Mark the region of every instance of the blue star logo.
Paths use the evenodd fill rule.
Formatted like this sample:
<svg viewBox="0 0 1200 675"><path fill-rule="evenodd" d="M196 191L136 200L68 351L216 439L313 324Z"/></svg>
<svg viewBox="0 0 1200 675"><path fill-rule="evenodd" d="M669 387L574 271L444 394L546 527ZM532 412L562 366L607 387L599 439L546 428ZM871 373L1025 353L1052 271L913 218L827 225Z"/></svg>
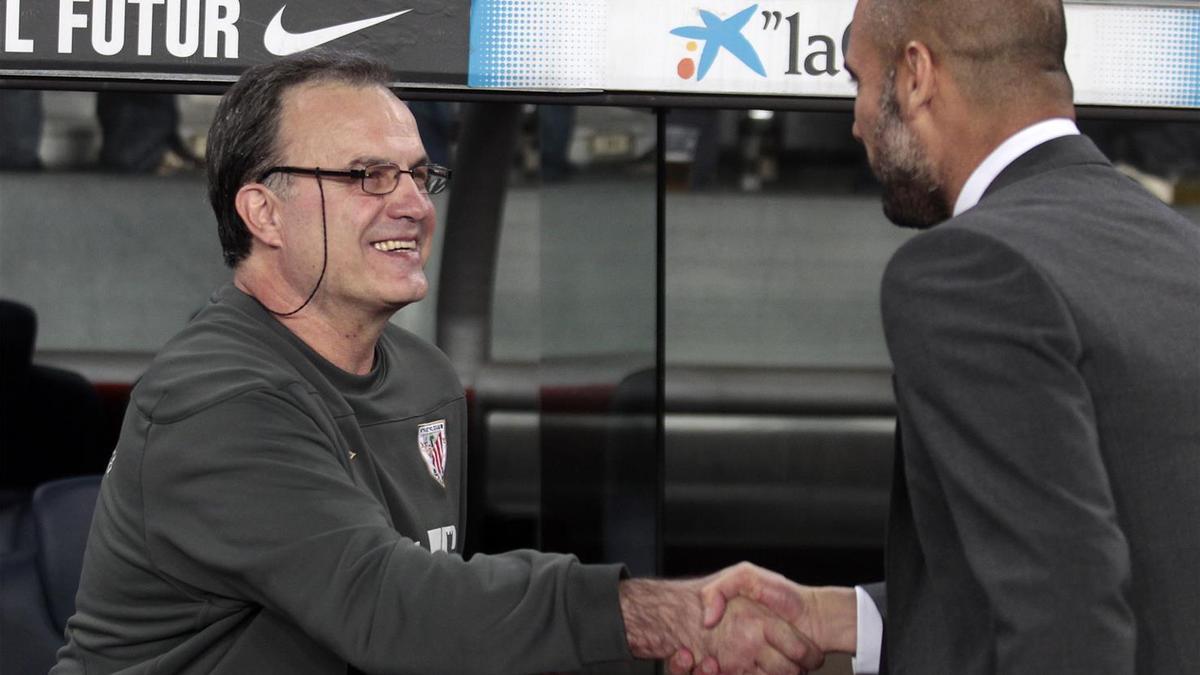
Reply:
<svg viewBox="0 0 1200 675"><path fill-rule="evenodd" d="M696 81L702 80L708 72L721 49L725 49L752 70L761 76L766 76L765 70L754 48L740 32L757 10L757 3L724 20L705 10L698 10L704 26L684 26L670 30L671 34L690 39L701 40L705 43L699 62Z"/></svg>

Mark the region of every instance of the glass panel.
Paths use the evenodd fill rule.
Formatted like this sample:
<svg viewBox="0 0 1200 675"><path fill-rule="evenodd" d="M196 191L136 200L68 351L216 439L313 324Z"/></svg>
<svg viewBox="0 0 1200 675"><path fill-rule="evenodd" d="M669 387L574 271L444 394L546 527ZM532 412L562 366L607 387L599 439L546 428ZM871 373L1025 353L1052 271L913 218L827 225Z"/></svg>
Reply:
<svg viewBox="0 0 1200 675"><path fill-rule="evenodd" d="M1094 120L1085 118L1080 122L1081 130L1089 135L1122 172L1134 179L1150 192L1194 220L1200 221L1200 122L1147 122L1143 120Z"/></svg>
<svg viewBox="0 0 1200 675"><path fill-rule="evenodd" d="M5 171L0 177L0 294L30 304L39 316L39 352L122 352L149 355L178 330L227 274L223 267L200 164L193 152L202 144L214 98L145 94L15 91L0 91L0 105L9 124L0 141Z"/></svg>
<svg viewBox="0 0 1200 675"><path fill-rule="evenodd" d="M701 573L747 558L811 583L858 582L881 573L881 547L890 475L893 422L888 360L878 316L878 286L886 259L910 235L885 222L877 189L850 134L851 114L713 110L670 112L667 140L688 129L697 139L691 152L668 153L670 189L667 198L666 299L667 369L665 567L669 574Z"/></svg>
<svg viewBox="0 0 1200 675"><path fill-rule="evenodd" d="M518 173L508 193L496 271L491 348L493 373L505 373L536 382L535 408L495 409L488 416L489 514L517 533L537 531L537 540L519 543L575 553L585 560L622 560L638 573L653 573L655 562L655 496L658 483L655 452L656 187L654 169L655 119L650 112L617 108L546 106L528 110L518 157ZM512 525L518 516L538 519L535 528Z"/></svg>

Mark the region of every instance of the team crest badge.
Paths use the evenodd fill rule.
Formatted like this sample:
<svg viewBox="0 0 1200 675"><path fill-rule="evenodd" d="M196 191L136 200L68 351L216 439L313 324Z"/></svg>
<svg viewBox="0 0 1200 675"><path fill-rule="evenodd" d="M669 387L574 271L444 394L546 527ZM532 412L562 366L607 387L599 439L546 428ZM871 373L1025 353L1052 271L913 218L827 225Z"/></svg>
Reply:
<svg viewBox="0 0 1200 675"><path fill-rule="evenodd" d="M444 419L419 425L418 430L418 447L432 477L444 488L445 486L444 479L447 457L446 423Z"/></svg>

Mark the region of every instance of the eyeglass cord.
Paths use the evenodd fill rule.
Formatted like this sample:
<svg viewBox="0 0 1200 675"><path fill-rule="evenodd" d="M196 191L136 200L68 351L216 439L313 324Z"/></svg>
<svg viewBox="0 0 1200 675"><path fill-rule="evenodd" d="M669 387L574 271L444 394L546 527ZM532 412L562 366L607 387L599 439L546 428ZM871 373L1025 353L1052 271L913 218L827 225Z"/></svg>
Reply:
<svg viewBox="0 0 1200 675"><path fill-rule="evenodd" d="M328 257L327 234L326 208L324 191L319 167L314 174L317 180L321 203L322 223L323 249L323 261L321 271L317 281L307 298L300 306L293 310L285 313L276 311L262 305L268 311L276 316L285 317L294 315L306 307L311 301L318 290L326 272Z"/></svg>

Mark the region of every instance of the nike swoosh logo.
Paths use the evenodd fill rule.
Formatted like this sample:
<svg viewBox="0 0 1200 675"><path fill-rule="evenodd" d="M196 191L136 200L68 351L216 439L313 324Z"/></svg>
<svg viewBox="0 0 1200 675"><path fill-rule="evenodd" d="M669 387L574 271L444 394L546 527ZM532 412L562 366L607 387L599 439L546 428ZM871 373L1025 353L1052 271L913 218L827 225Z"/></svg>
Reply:
<svg viewBox="0 0 1200 675"><path fill-rule="evenodd" d="M301 33L291 33L282 26L282 16L287 5L283 5L274 16L264 32L263 43L268 52L277 56L286 56L327 43L389 20L413 10L408 9L380 16L355 21Z"/></svg>

